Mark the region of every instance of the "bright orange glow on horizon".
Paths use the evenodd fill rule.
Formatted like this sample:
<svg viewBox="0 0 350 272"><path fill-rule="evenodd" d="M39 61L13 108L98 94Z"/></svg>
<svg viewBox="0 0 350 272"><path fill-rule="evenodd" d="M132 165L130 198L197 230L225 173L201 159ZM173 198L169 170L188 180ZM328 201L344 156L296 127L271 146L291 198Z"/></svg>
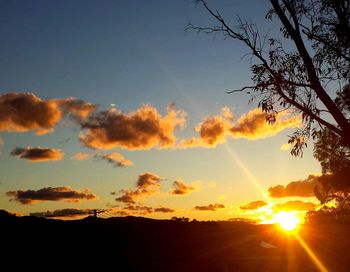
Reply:
<svg viewBox="0 0 350 272"><path fill-rule="evenodd" d="M283 230L287 232L291 232L297 230L298 227L300 223L300 219L292 212L288 212L282 211L276 214L276 221Z"/></svg>

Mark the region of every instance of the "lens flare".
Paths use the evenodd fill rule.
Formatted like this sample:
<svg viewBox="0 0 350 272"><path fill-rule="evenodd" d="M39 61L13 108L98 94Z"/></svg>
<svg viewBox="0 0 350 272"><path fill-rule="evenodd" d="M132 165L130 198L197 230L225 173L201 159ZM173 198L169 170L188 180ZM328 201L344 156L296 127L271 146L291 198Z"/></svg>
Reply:
<svg viewBox="0 0 350 272"><path fill-rule="evenodd" d="M292 212L286 212L282 211L276 214L276 221L280 226L282 229L288 232L292 231L296 229L300 223L300 221L296 215Z"/></svg>

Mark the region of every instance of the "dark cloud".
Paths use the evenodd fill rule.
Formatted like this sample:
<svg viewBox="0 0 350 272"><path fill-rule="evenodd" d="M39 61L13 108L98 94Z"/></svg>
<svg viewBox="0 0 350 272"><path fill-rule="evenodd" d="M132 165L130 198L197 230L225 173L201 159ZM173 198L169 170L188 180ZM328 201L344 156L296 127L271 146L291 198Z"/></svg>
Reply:
<svg viewBox="0 0 350 272"><path fill-rule="evenodd" d="M241 208L239 209L246 210L255 210L267 205L268 205L268 203L264 201L258 200L260 201L254 201L249 203L239 207Z"/></svg>
<svg viewBox="0 0 350 272"><path fill-rule="evenodd" d="M66 209L60 209L52 211L40 212L30 213L31 216L41 217L50 218L74 218L84 216L89 214L93 211L90 209L79 209L70 208Z"/></svg>
<svg viewBox="0 0 350 272"><path fill-rule="evenodd" d="M169 213L171 213L175 212L175 210L171 208L165 207L161 206L163 207L156 208L155 207L154 212Z"/></svg>
<svg viewBox="0 0 350 272"><path fill-rule="evenodd" d="M64 154L61 150L52 148L30 147L22 148L16 147L18 148L13 149L10 154L14 156L16 156L21 159L26 159L32 162L56 161L63 159Z"/></svg>
<svg viewBox="0 0 350 272"><path fill-rule="evenodd" d="M145 197L146 196L152 195L158 192L159 192L160 186L160 182L161 178L158 176L152 173L146 172L147 173L140 174L137 181L135 190L131 190L125 189L120 190L121 196L115 199L118 201L126 203L134 203L141 198Z"/></svg>
<svg viewBox="0 0 350 272"><path fill-rule="evenodd" d="M105 155L96 154L95 157L103 159L107 161L115 166L120 167L124 167L133 165L133 162L124 158L123 155L117 152L113 152L115 153L103 154Z"/></svg>
<svg viewBox="0 0 350 272"><path fill-rule="evenodd" d="M182 180L178 180L173 182L173 187L174 189L169 192L170 194L177 195L181 195L188 194L197 189L195 186L187 184L183 181Z"/></svg>
<svg viewBox="0 0 350 272"><path fill-rule="evenodd" d="M317 207L316 206L314 203L310 202L305 202L298 200L294 201L290 201L274 205L273 208L276 211L306 211L313 210Z"/></svg>
<svg viewBox="0 0 350 272"><path fill-rule="evenodd" d="M96 195L87 190L82 191L78 190L74 190L68 186L64 187L54 187L56 188L50 187L44 188L37 190L30 190L22 191L24 190L12 191L8 191L6 194L13 200L19 202L23 204L33 204L38 202L47 201L62 201L60 200L71 202L78 202L81 200L96 200Z"/></svg>
<svg viewBox="0 0 350 272"><path fill-rule="evenodd" d="M285 186L281 185L273 186L275 187L270 187L268 190L270 196L275 198L288 197L314 197L314 189L317 185L319 183L319 179L320 177L316 175L310 175L304 180L295 181L291 182Z"/></svg>
<svg viewBox="0 0 350 272"><path fill-rule="evenodd" d="M292 117L285 112L280 113L276 117L276 121L273 125L266 122L267 118L267 114L256 108L243 115L235 122L234 118L230 110L226 107L224 107L221 114L216 116L212 116L205 118L203 122L196 127L196 131L199 133L199 137L194 137L180 141L178 145L179 148L204 147L216 147L217 145L225 142L227 137L230 136L234 138L241 138L254 140L273 136L275 135L284 129L292 127L298 127L301 123L301 117Z"/></svg>
<svg viewBox="0 0 350 272"><path fill-rule="evenodd" d="M193 209L200 211L217 211L217 210L225 208L226 207L222 204L214 203L216 204L211 204L203 206L195 206L195 208Z"/></svg>
<svg viewBox="0 0 350 272"><path fill-rule="evenodd" d="M91 104L74 98L44 100L31 93L7 93L0 95L0 131L17 132L35 131L35 133L39 135L47 133L53 130L58 123L66 114L81 121L96 109L96 105Z"/></svg>
<svg viewBox="0 0 350 272"><path fill-rule="evenodd" d="M151 214L155 212L164 213L171 213L175 212L175 210L167 207L161 206L157 208L153 208L149 206L144 205L132 204L130 203L126 205L127 206L117 208L113 208L108 211L113 214L125 216L126 215L147 215Z"/></svg>
<svg viewBox="0 0 350 272"><path fill-rule="evenodd" d="M169 148L174 146L176 139L174 133L175 128L184 126L186 119L186 114L182 111L175 110L172 106L168 106L167 113L163 118L155 108L149 105L144 105L132 113L123 113L113 108L106 111L102 111L90 117L82 126L83 131L80 136L81 142L86 146L97 149L109 149L118 147L130 150L146 150L154 147L165 148Z"/></svg>

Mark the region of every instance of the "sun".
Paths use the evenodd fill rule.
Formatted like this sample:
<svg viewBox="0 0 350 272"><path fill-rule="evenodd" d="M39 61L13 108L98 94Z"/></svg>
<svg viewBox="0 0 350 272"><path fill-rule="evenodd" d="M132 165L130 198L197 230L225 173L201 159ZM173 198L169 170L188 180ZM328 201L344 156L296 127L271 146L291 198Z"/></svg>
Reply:
<svg viewBox="0 0 350 272"><path fill-rule="evenodd" d="M298 218L293 212L289 212L281 211L276 214L276 221L284 231L290 232L296 230L299 224L300 224L300 220Z"/></svg>

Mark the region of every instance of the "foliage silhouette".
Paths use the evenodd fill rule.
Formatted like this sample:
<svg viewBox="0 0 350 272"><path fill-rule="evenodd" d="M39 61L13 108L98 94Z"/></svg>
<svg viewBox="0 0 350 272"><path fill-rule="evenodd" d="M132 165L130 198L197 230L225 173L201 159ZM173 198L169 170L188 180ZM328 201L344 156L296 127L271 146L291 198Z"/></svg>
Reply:
<svg viewBox="0 0 350 272"><path fill-rule="evenodd" d="M221 15L218 11L210 8L205 0L195 0L195 4L200 4L217 21L217 25L204 27L188 24L187 29L209 34L220 33L227 39L238 40L246 46L250 53L252 63L251 67L253 84L229 92L247 91L252 100L259 99L258 105L265 112L267 122L273 123L280 111L287 110L294 114L302 114L303 126L295 130L294 134L290 137L289 142L292 146L291 154L297 156L302 156L304 147L307 147L307 142L311 137L314 141L319 131L327 129L340 137L345 145L350 146L350 123L335 101L333 101L328 93L327 86L332 83L346 84L350 77L350 0L270 0L272 8L265 16L269 20L280 19L282 38L259 34L257 26L238 17L238 26L232 26ZM295 45L295 50L287 49L286 43L287 39Z"/></svg>

